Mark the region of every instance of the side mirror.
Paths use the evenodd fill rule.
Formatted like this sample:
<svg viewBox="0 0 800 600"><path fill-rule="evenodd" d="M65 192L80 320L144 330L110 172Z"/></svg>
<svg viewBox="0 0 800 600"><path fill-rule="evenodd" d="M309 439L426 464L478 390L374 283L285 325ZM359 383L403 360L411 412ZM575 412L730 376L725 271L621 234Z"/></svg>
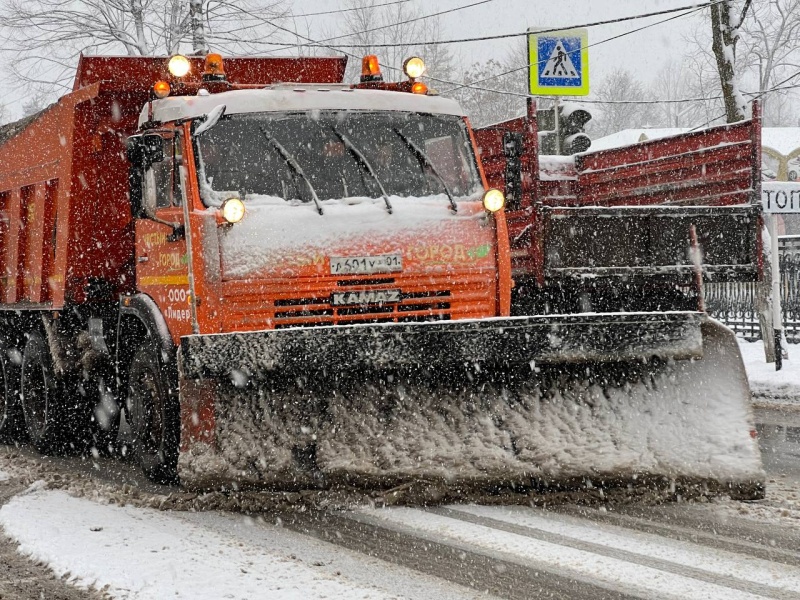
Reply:
<svg viewBox="0 0 800 600"><path fill-rule="evenodd" d="M134 136L128 137L127 148L127 156L132 165L137 166L142 169L146 169L153 164L165 160L164 145L164 138L158 135L148 134L149 135Z"/></svg>
<svg viewBox="0 0 800 600"><path fill-rule="evenodd" d="M144 193L145 188L144 181L145 175L153 164L164 161L166 157L164 150L164 138L158 135L150 134L132 136L128 138L126 150L128 159L130 163L129 178L129 190L132 216L136 218L153 217L152 210Z"/></svg>

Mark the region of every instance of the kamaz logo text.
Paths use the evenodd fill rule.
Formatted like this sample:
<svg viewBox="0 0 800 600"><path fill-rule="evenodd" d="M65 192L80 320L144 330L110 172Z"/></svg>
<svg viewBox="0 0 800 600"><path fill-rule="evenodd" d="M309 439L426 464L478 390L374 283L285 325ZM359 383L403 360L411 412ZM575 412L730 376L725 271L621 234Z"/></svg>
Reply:
<svg viewBox="0 0 800 600"><path fill-rule="evenodd" d="M401 294L400 290L373 290L369 291L334 292L332 295L332 304L335 306L360 305L377 304L400 303L401 299Z"/></svg>

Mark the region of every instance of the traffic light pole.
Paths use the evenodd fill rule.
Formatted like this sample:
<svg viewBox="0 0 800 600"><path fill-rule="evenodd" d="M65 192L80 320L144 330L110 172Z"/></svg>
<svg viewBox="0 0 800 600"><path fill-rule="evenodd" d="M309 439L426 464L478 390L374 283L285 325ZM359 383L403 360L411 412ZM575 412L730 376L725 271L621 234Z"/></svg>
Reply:
<svg viewBox="0 0 800 600"><path fill-rule="evenodd" d="M554 114L556 153L558 155L562 154L561 138L560 133L560 117L559 112L560 102L560 96L555 96L553 108Z"/></svg>

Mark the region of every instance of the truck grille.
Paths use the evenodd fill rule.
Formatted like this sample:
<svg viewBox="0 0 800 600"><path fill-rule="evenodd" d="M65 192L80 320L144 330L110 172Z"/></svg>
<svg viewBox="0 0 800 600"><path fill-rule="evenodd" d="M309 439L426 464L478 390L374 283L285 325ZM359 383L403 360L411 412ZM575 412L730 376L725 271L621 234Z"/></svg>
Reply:
<svg viewBox="0 0 800 600"><path fill-rule="evenodd" d="M311 282L304 292L291 293L264 283L259 290L243 282L231 282L225 285L222 309L223 331L254 330L273 328L306 327L363 323L419 322L467 318L494 314L494 283L478 273L465 276L451 276L456 283L446 276L407 279L395 277L348 279ZM396 303L356 304L337 306L332 305L333 291L355 291L401 290L400 301Z"/></svg>
<svg viewBox="0 0 800 600"><path fill-rule="evenodd" d="M304 325L328 325L334 322L357 322L362 323L403 322L450 319L450 291L435 291L431 292L404 293L401 296L401 302L397 304L375 304L334 307L330 306L330 297L288 299L275 301L275 311L274 316L276 328ZM316 323L308 323L309 317L327 317Z"/></svg>

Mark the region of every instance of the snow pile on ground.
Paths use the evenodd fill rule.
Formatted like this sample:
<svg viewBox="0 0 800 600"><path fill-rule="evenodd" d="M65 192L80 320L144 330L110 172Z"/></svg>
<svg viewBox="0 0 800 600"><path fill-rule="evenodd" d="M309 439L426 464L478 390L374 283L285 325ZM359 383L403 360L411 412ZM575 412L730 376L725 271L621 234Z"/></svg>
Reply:
<svg viewBox="0 0 800 600"><path fill-rule="evenodd" d="M8 474L2 471L0 471L0 482L5 481L6 481L10 478Z"/></svg>
<svg viewBox="0 0 800 600"><path fill-rule="evenodd" d="M800 345L788 345L789 359L784 359L781 371L776 371L774 363L766 363L763 342L747 342L740 339L739 343L754 401L759 403L797 404L800 408Z"/></svg>
<svg viewBox="0 0 800 600"><path fill-rule="evenodd" d="M73 497L61 491L46 491L35 485L29 491L14 498L0 509L0 523L9 535L21 542L20 551L48 564L58 576L72 576L78 585L100 587L115 597L160 600L166 598L217 599L221 598L242 599L267 598L304 600L308 598L350 599L357 598L383 599L398 598L396 594L356 583L301 562L290 555L281 555L242 541L241 537L227 536L168 513L129 507L109 506Z"/></svg>

